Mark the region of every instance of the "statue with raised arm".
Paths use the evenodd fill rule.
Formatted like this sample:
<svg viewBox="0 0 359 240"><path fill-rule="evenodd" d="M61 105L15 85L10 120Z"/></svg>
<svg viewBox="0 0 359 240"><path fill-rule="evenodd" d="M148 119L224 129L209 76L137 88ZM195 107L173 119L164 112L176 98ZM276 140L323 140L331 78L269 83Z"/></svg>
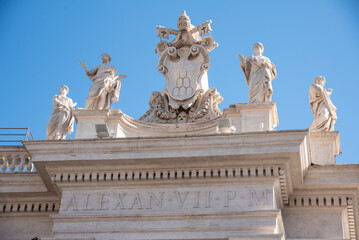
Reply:
<svg viewBox="0 0 359 240"><path fill-rule="evenodd" d="M101 56L103 65L99 65L95 67L89 71L85 62L81 63L82 62L78 63L85 68L85 72L88 77L93 83L90 89L89 94L86 100L85 107L83 108L90 110L109 110L110 106L112 102L118 102L121 85L121 81L120 78L126 78L126 75L117 75L117 68L109 65L111 58L109 54L103 53Z"/></svg>
<svg viewBox="0 0 359 240"><path fill-rule="evenodd" d="M54 108L47 126L47 139L57 139L55 140L65 139L68 132L68 137L73 131L73 127L74 121L73 112L74 108L78 103L73 103L72 99L66 96L69 91L69 89L66 85L62 85L60 88L61 95L54 95L53 100Z"/></svg>
<svg viewBox="0 0 359 240"><path fill-rule="evenodd" d="M210 67L210 58L209 54L214 48L218 46L213 37L209 36L201 37L204 35L212 32L210 25L212 21L207 21L197 26L192 25L188 15L183 10L177 21L178 30L168 28L161 26L157 26L157 37L160 37L160 41L156 46L155 52L160 55L157 68L163 75L166 80L165 87L162 92L153 92L150 101L150 108L147 112L140 120L148 122L165 123L178 123L202 121L215 119L222 114L216 105L223 100L214 88L209 89L207 73ZM162 41L162 38L169 39L170 35L174 35L174 39L170 42Z"/></svg>
<svg viewBox="0 0 359 240"><path fill-rule="evenodd" d="M309 93L309 100L312 112L313 112L314 116L313 120L309 128L310 131L334 131L334 125L337 119L336 111L336 107L332 103L329 96L331 95L332 89L324 89L325 83L325 77L319 76L314 79L314 83L310 86Z"/></svg>
<svg viewBox="0 0 359 240"><path fill-rule="evenodd" d="M244 74L245 79L247 84L249 88L249 103L270 102L273 91L271 81L276 78L277 74L275 65L266 57L262 55L264 48L263 44L259 43L254 44L253 48L256 54L246 57L240 54L239 59L241 63L240 66Z"/></svg>

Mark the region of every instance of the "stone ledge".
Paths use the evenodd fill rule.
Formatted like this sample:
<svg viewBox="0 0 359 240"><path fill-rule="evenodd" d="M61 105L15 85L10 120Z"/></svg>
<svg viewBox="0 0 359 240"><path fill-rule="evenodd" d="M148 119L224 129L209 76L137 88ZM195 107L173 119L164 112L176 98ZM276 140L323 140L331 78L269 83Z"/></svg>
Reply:
<svg viewBox="0 0 359 240"><path fill-rule="evenodd" d="M264 234L256 235L258 234L252 235L236 235L230 234L227 239L230 240L284 240L285 238L284 234Z"/></svg>
<svg viewBox="0 0 359 240"><path fill-rule="evenodd" d="M38 192L46 192L47 190L45 185L38 173L33 172L29 172L27 173L0 173L0 181L2 185L0 189L0 193L18 193L33 192L31 193Z"/></svg>

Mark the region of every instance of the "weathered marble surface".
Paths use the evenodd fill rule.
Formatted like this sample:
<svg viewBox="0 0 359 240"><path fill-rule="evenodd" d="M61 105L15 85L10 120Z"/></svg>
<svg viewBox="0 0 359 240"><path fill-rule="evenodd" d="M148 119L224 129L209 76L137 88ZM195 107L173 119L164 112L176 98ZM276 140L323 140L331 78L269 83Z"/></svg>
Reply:
<svg viewBox="0 0 359 240"><path fill-rule="evenodd" d="M120 78L126 78L126 75L117 75L117 68L109 65L111 58L109 54L103 53L101 56L103 65L99 65L95 67L89 71L85 62L81 63L82 62L78 63L85 68L85 72L88 77L93 83L90 89L89 94L86 100L85 109L94 110L108 110L112 102L118 102L119 95L122 82L121 82Z"/></svg>
<svg viewBox="0 0 359 240"><path fill-rule="evenodd" d="M324 89L325 83L325 77L319 76L314 79L314 83L310 86L309 93L309 100L312 111L314 115L313 120L309 128L310 131L334 131L334 125L337 119L336 108L332 103L329 96L332 94L332 89Z"/></svg>
<svg viewBox="0 0 359 240"><path fill-rule="evenodd" d="M253 48L256 54L246 57L240 54L239 59L241 63L241 68L244 74L245 79L247 84L249 88L249 103L270 102L273 91L271 81L276 78L277 74L275 65L266 57L262 55L264 48L263 44L259 43L254 44Z"/></svg>
<svg viewBox="0 0 359 240"><path fill-rule="evenodd" d="M74 107L78 104L73 102L71 98L66 97L67 93L68 93L69 89L66 85L62 85L60 88L61 95L54 95L53 100L54 108L47 126L47 139L65 139L68 132L69 136L73 130L74 119L73 114Z"/></svg>

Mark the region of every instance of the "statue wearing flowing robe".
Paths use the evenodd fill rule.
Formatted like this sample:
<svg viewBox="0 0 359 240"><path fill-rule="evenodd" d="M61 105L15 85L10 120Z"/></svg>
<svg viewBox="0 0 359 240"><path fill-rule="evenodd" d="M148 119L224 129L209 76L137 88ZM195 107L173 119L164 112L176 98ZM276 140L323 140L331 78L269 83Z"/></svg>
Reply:
<svg viewBox="0 0 359 240"><path fill-rule="evenodd" d="M73 131L74 118L72 113L76 105L71 98L66 97L68 90L67 86L63 85L60 89L61 95L54 95L53 100L54 108L47 126L47 139L54 139L58 140L66 138L67 133L71 134Z"/></svg>
<svg viewBox="0 0 359 240"><path fill-rule="evenodd" d="M325 81L324 77L319 76L315 79L314 83L310 86L309 93L309 98L311 109L314 115L313 120L309 128L310 131L334 131L334 125L337 119L336 108L331 101L329 96L332 92L332 89L326 90L324 87Z"/></svg>
<svg viewBox="0 0 359 240"><path fill-rule="evenodd" d="M109 110L110 106L112 102L118 102L121 85L121 81L120 78L125 78L127 75L116 75L118 69L109 65L111 59L110 55L105 53L101 55L102 59L103 65L99 65L88 71L86 63L81 63L79 64L85 68L85 72L89 79L93 82L88 95L84 108L90 110Z"/></svg>
<svg viewBox="0 0 359 240"><path fill-rule="evenodd" d="M273 91L271 81L276 78L277 74L275 65L266 57L261 55L264 49L262 44L256 43L254 47L256 54L245 58L240 54L241 67L247 84L249 88L249 103L270 102Z"/></svg>
<svg viewBox="0 0 359 240"><path fill-rule="evenodd" d="M117 69L115 67L107 65L103 65L101 66L97 66L89 72L89 78L93 83L91 87L89 92L89 96L87 97L85 105L85 109L96 110L108 110L110 107L111 101L118 102L119 95L121 86L121 81L118 76L116 76Z"/></svg>

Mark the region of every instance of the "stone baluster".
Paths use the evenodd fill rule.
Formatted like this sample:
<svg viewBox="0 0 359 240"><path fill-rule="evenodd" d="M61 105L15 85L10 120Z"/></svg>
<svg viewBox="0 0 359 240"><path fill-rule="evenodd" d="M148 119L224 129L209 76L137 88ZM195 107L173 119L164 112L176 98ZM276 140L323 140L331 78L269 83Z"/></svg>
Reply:
<svg viewBox="0 0 359 240"><path fill-rule="evenodd" d="M17 155L13 155L12 158L11 163L9 168L10 172L14 172L16 167L16 162L18 158L18 156Z"/></svg>
<svg viewBox="0 0 359 240"><path fill-rule="evenodd" d="M25 161L27 157L28 156L25 155L21 156L21 159L20 164L18 168L18 171L21 172L24 170L25 162Z"/></svg>
<svg viewBox="0 0 359 240"><path fill-rule="evenodd" d="M7 168L7 158L5 156L1 156L0 159L1 168L1 172L5 172Z"/></svg>
<svg viewBox="0 0 359 240"><path fill-rule="evenodd" d="M28 161L27 168L26 172L32 172L33 170L33 164L30 157L29 159L28 157Z"/></svg>
<svg viewBox="0 0 359 240"><path fill-rule="evenodd" d="M2 167L2 172L7 172L7 171L9 167L12 163L12 155L6 155L5 157L5 161Z"/></svg>
<svg viewBox="0 0 359 240"><path fill-rule="evenodd" d="M22 161L22 156L21 155L17 155L16 159L15 160L15 166L18 172L22 172L19 170L20 165Z"/></svg>
<svg viewBox="0 0 359 240"><path fill-rule="evenodd" d="M5 158L7 158L7 164L6 168L9 168L12 164L14 162L13 159L13 155L9 155Z"/></svg>

